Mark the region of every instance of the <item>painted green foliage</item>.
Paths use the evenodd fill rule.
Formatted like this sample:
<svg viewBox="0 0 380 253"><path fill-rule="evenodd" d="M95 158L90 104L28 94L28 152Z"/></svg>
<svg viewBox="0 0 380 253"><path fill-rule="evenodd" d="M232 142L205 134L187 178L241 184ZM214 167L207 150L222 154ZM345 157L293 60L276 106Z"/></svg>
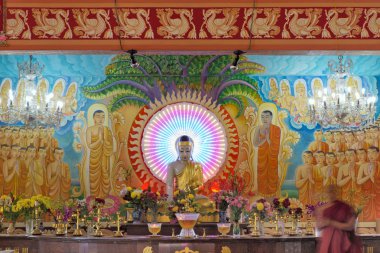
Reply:
<svg viewBox="0 0 380 253"><path fill-rule="evenodd" d="M261 104L261 99L258 93L258 85L256 81L249 77L250 74L255 74L264 72L264 67L257 63L249 61L244 56L240 58L239 69L234 71L230 70L230 65L234 58L232 55L161 55L136 55L135 57L139 64L139 68L131 68L129 54L122 54L114 57L109 65L105 68L106 79L97 85L83 87L82 92L88 98L97 100L110 98L109 108L112 112L126 105L136 105L143 106L160 99L164 95L189 89L199 91L204 95L220 104L233 104L237 106L239 110L238 117L241 113L247 100Z"/></svg>

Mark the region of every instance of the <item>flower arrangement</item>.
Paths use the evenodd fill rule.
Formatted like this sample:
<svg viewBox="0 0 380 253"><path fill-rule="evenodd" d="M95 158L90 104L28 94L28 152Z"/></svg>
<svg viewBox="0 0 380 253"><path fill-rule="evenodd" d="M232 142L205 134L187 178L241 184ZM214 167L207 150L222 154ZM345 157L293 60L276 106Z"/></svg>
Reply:
<svg viewBox="0 0 380 253"><path fill-rule="evenodd" d="M2 214L6 220L7 220L10 222L16 222L16 221L21 214L20 211L16 208L19 198L15 197L12 193L8 195L2 195L0 198L0 214Z"/></svg>
<svg viewBox="0 0 380 253"><path fill-rule="evenodd" d="M232 196L232 195L231 191L224 190L220 190L222 191L214 192L211 196L212 200L214 201L216 205L220 212L221 211L226 211L229 205L227 201L227 198Z"/></svg>
<svg viewBox="0 0 380 253"><path fill-rule="evenodd" d="M289 214L293 214L297 217L302 217L303 211L303 205L298 199L294 198L290 198L289 201L290 202L289 209Z"/></svg>
<svg viewBox="0 0 380 253"><path fill-rule="evenodd" d="M34 212L37 208L43 212L46 212L51 209L52 205L52 202L50 198L46 196L39 195L35 195L30 198L23 198L18 200L15 208L13 209L17 212L19 212L23 215L26 220L29 219L33 218Z"/></svg>
<svg viewBox="0 0 380 253"><path fill-rule="evenodd" d="M288 211L289 210L290 202L289 198L285 198L281 197L283 198L274 198L272 204L273 210L277 211L277 212L280 216L284 216Z"/></svg>
<svg viewBox="0 0 380 253"><path fill-rule="evenodd" d="M253 202L251 206L250 211L251 215L255 214L255 213L259 216L260 220L265 220L273 216L273 212L271 204L266 200L262 198Z"/></svg>
<svg viewBox="0 0 380 253"><path fill-rule="evenodd" d="M167 199L167 194L162 194L162 196L160 192L152 192L150 188L147 188L149 189L143 191L141 197L143 209L152 213L153 221L156 221L159 213L159 209L163 207L166 203Z"/></svg>
<svg viewBox="0 0 380 253"><path fill-rule="evenodd" d="M143 190L130 187L125 187L121 190L120 195L123 199L127 201L127 206L133 207L135 209L142 209L143 207L143 203L141 198Z"/></svg>
<svg viewBox="0 0 380 253"><path fill-rule="evenodd" d="M317 208L322 206L328 202L320 201L318 201L316 205L308 204L306 204L306 214L311 215L313 215L315 211Z"/></svg>
<svg viewBox="0 0 380 253"><path fill-rule="evenodd" d="M227 203L229 204L231 220L235 222L238 222L241 216L241 215L247 206L248 204L248 199L245 198L240 195L235 195L237 196L232 196L227 198Z"/></svg>
<svg viewBox="0 0 380 253"><path fill-rule="evenodd" d="M195 213L199 212L199 205L195 200L195 192L193 191L188 191L178 190L173 193L173 201L171 209L172 212L177 213L177 212L182 213Z"/></svg>

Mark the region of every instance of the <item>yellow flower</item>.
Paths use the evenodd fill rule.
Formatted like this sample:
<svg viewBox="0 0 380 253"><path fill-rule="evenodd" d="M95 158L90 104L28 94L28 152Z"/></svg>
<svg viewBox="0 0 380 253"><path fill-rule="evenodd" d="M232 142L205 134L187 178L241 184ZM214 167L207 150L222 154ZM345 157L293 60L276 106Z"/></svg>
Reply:
<svg viewBox="0 0 380 253"><path fill-rule="evenodd" d="M172 209L172 211L177 212L179 208L177 207L179 206L174 206Z"/></svg>
<svg viewBox="0 0 380 253"><path fill-rule="evenodd" d="M133 191L131 194L131 198L135 199L137 196L137 192Z"/></svg>
<svg viewBox="0 0 380 253"><path fill-rule="evenodd" d="M15 212L13 213L18 212L17 206L13 205L12 208L12 212Z"/></svg>
<svg viewBox="0 0 380 253"><path fill-rule="evenodd" d="M280 204L281 202L282 204L285 199L284 198L280 198L279 200Z"/></svg>
<svg viewBox="0 0 380 253"><path fill-rule="evenodd" d="M141 197L141 193L137 193L137 199L140 199Z"/></svg>
<svg viewBox="0 0 380 253"><path fill-rule="evenodd" d="M187 202L186 199L181 199L180 202L181 204L185 204Z"/></svg>
<svg viewBox="0 0 380 253"><path fill-rule="evenodd" d="M175 196L177 196L179 194L179 190L177 190L172 194Z"/></svg>
<svg viewBox="0 0 380 253"><path fill-rule="evenodd" d="M191 207L189 208L188 209L189 212L194 212L196 210L192 207Z"/></svg>
<svg viewBox="0 0 380 253"><path fill-rule="evenodd" d="M194 199L194 195L193 194L189 194L188 197L190 199Z"/></svg>
<svg viewBox="0 0 380 253"><path fill-rule="evenodd" d="M162 196L159 194L161 193L157 191L156 194L158 196Z"/></svg>
<svg viewBox="0 0 380 253"><path fill-rule="evenodd" d="M257 209L257 210L262 211L264 208L264 204L262 203L257 203L257 207L256 205Z"/></svg>
<svg viewBox="0 0 380 253"><path fill-rule="evenodd" d="M132 187L128 187L126 188L128 192L131 192L132 191Z"/></svg>

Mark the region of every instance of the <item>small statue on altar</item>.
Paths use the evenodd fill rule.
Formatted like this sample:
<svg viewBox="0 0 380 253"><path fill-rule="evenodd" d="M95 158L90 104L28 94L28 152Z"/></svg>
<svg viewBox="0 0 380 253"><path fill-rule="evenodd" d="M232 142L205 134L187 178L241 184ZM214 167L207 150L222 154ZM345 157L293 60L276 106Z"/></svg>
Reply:
<svg viewBox="0 0 380 253"><path fill-rule="evenodd" d="M194 142L189 136L183 135L177 139L176 143L176 147L178 155L177 160L173 162L168 165L167 188L168 200L173 200L173 191L176 190L192 191L198 192L203 185L203 176L202 165L199 163L194 161L192 157L192 153L194 146Z"/></svg>

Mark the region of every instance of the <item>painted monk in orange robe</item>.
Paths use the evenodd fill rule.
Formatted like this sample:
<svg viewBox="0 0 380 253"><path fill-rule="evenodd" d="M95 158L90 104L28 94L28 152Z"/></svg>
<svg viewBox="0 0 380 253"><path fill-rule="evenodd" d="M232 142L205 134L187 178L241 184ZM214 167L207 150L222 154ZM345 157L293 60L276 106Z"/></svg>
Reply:
<svg viewBox="0 0 380 253"><path fill-rule="evenodd" d="M263 196L275 196L279 187L278 162L278 156L280 147L281 129L277 126L273 125L272 122L273 115L271 111L266 110L261 113L261 117L262 125L258 127L255 133L253 143L255 147L258 147L257 181L257 189L259 194Z"/></svg>
<svg viewBox="0 0 380 253"><path fill-rule="evenodd" d="M363 164L360 166L357 180L357 184L361 186L361 190L362 194L369 197L368 201L363 209L363 217L364 221L375 221L377 217L376 216L376 209L378 205L378 197L376 197L376 187L375 183L380 182L380 165L378 161L379 152L378 148L374 147L370 147L368 150L368 163Z"/></svg>
<svg viewBox="0 0 380 253"><path fill-rule="evenodd" d="M312 203L312 186L314 183L314 181L312 177L313 163L313 153L310 151L304 151L303 156L303 162L305 163L297 167L296 172L296 181L295 183L299 193L299 199L304 205Z"/></svg>

